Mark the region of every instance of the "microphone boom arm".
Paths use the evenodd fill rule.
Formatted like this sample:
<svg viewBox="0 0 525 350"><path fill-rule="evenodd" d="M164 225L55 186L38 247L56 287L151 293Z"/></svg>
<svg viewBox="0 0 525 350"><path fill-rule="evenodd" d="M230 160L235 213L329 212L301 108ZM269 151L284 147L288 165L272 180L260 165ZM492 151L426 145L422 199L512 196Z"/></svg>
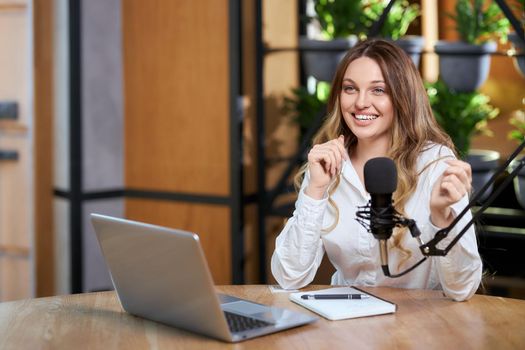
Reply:
<svg viewBox="0 0 525 350"><path fill-rule="evenodd" d="M438 231L433 239L419 247L424 256L445 256L459 240L468 230L473 223L478 219L489 206L499 195L508 184L511 181L517 176L519 172L525 165L525 158L521 159L513 170L489 197L481 207L476 212L471 219L452 241L448 244L446 248L442 249L437 248L437 244L446 237L451 230L455 227L464 216L474 205L478 200L496 180L502 174L525 147L525 139L509 157L504 164L502 164L492 176L478 192L477 191L465 208L460 212L449 226Z"/></svg>

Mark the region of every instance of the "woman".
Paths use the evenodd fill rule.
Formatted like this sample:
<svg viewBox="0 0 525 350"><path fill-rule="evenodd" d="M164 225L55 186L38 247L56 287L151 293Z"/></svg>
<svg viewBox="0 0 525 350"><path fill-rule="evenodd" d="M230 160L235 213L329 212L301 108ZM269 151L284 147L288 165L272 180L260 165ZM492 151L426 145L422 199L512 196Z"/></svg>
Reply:
<svg viewBox="0 0 525 350"><path fill-rule="evenodd" d="M471 170L468 164L456 159L450 138L440 128L434 119L420 75L410 59L401 49L384 40L368 40L358 44L348 52L339 65L333 81L326 120L313 141L314 145L308 155L308 161L299 173L297 182L301 184L295 211L276 240L276 247L272 257L271 266L274 277L283 288L302 288L312 281L325 253L337 270L332 277L332 285L388 286L406 288L442 289L446 295L455 300L466 300L476 292L481 280L482 266L477 247L475 233L472 227L445 257L433 257L409 273L399 278L385 277L380 267L378 243L355 219L358 207L366 205L371 197L364 189L363 166L371 158L388 156L394 160L398 174L398 186L392 197L397 211L417 222L423 241L428 242L439 229L448 226L454 218L467 204L471 181ZM421 259L418 242L404 228L396 228L389 242L390 269L393 274L403 271ZM444 248L472 216L468 213L449 235L438 247Z"/></svg>

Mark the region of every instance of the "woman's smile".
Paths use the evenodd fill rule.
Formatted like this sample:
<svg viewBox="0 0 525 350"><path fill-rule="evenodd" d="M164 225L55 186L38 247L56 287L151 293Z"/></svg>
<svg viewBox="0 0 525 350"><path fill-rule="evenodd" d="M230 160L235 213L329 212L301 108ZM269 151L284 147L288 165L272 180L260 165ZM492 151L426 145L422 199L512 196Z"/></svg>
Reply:
<svg viewBox="0 0 525 350"><path fill-rule="evenodd" d="M368 121L376 119L380 116L379 115L373 114L360 114L352 113L355 119L362 121Z"/></svg>

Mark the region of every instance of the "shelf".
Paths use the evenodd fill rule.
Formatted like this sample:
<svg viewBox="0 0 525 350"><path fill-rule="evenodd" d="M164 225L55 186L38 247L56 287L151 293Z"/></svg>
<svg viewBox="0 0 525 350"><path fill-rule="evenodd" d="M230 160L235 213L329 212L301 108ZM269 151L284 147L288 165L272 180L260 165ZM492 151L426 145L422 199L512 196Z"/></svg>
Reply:
<svg viewBox="0 0 525 350"><path fill-rule="evenodd" d="M18 257L21 258L28 258L30 254L30 249L26 247L17 246L11 245L0 245L0 256Z"/></svg>
<svg viewBox="0 0 525 350"><path fill-rule="evenodd" d="M27 3L17 2L12 1L10 2L0 2L0 11L26 10L28 6Z"/></svg>
<svg viewBox="0 0 525 350"><path fill-rule="evenodd" d="M480 224L487 226L502 227L508 227L525 228L525 211L520 209L508 208L492 207L488 207L482 215ZM473 209L474 213L478 209L477 207Z"/></svg>

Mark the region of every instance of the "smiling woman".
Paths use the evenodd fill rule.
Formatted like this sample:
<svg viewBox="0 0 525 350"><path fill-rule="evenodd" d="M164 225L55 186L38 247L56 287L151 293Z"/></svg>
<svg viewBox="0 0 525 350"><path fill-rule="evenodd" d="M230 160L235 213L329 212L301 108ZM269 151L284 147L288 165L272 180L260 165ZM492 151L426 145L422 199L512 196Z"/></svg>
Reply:
<svg viewBox="0 0 525 350"><path fill-rule="evenodd" d="M308 161L299 172L296 183L301 184L295 212L277 238L275 251L272 257L272 273L283 288L301 288L312 281L325 252L336 269L332 279L333 285L358 285L440 289L453 300L468 300L476 291L481 281L481 264L473 228L459 242L459 247L445 257L432 258L431 262L398 279L388 278L382 274L379 259L378 242L354 219L358 208L366 205L370 198L364 187L364 165L368 160L378 157L390 157L395 162L399 176L396 190L393 195L395 209L418 223L424 241L430 240L440 227L446 227L468 202L467 194L471 185L471 171L469 165L456 159L451 140L436 123L418 71L408 56L399 48L388 41L372 39L359 43L347 53L339 65L332 83L325 122L313 140L314 145L308 155ZM388 253L393 270L402 271L419 259L419 247L415 241L409 239L406 229L396 228L388 243L395 248ZM457 227L464 227L471 217L469 213ZM459 232L450 232L451 240Z"/></svg>
<svg viewBox="0 0 525 350"><path fill-rule="evenodd" d="M342 91L340 96L341 110L345 122L352 131L361 141L357 145L358 147L375 148L382 147L382 152L386 153L389 146L391 135L391 125L393 121L393 108L390 96L386 91L386 85L379 65L373 60L367 57L362 57L355 60L349 64L344 76Z"/></svg>

